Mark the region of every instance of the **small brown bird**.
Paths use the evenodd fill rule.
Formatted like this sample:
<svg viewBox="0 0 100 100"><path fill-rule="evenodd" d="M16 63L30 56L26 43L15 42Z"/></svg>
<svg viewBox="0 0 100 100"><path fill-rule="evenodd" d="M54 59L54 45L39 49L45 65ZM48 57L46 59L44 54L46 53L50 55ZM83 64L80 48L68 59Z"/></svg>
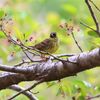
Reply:
<svg viewBox="0 0 100 100"><path fill-rule="evenodd" d="M53 32L51 33L49 38L44 40L41 42L33 46L30 46L37 49L38 49L38 50L46 52L51 53L51 54L56 52L59 46L58 38L56 32ZM43 55L45 54L41 54ZM43 57L44 56L42 56L42 57Z"/></svg>

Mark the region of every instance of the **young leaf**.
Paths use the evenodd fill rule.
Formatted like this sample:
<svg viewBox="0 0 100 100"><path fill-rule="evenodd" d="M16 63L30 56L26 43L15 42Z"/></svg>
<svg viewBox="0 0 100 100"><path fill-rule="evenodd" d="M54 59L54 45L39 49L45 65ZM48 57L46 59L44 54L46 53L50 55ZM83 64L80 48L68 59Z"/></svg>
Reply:
<svg viewBox="0 0 100 100"><path fill-rule="evenodd" d="M91 30L89 30L88 33L88 35L95 37L98 37L97 33Z"/></svg>
<svg viewBox="0 0 100 100"><path fill-rule="evenodd" d="M1 18L5 15L4 11L0 9L0 18Z"/></svg>
<svg viewBox="0 0 100 100"><path fill-rule="evenodd" d="M15 32L16 36L19 40L23 40L24 38L23 34L21 33L17 27L14 27Z"/></svg>
<svg viewBox="0 0 100 100"><path fill-rule="evenodd" d="M1 30L0 32L0 38L5 38L5 36L3 32Z"/></svg>

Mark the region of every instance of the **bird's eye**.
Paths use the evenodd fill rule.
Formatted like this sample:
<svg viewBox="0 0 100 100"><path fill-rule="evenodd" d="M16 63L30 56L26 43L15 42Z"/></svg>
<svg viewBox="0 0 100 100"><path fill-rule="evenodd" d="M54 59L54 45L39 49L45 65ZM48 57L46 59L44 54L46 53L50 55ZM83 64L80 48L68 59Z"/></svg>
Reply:
<svg viewBox="0 0 100 100"><path fill-rule="evenodd" d="M56 33L54 32L53 31L50 35L51 38L55 38L56 37Z"/></svg>

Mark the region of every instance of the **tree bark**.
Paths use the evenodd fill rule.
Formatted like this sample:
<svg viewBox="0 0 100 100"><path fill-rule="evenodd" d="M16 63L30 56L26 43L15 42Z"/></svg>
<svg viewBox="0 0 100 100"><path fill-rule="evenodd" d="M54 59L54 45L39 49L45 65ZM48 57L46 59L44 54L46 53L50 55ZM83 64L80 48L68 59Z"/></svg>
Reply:
<svg viewBox="0 0 100 100"><path fill-rule="evenodd" d="M4 89L11 85L17 84L23 81L31 81L44 79L44 82L54 81L57 80L67 77L75 75L80 72L100 66L100 49L98 48L96 49L95 49L89 52L84 52L74 56L70 57L64 61L63 62L59 61L52 62L51 60L46 61L48 62L43 62L35 64L30 65L23 68L24 67L17 66L19 67L10 66L0 65L0 70L5 71L9 71L7 72L2 72L0 75L0 89ZM68 62L69 61L71 62Z"/></svg>

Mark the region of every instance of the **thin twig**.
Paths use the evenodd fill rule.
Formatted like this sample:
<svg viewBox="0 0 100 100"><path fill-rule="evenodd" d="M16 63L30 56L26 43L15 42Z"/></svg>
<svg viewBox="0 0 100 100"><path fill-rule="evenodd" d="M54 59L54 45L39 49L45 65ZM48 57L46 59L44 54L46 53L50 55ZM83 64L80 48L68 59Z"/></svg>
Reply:
<svg viewBox="0 0 100 100"><path fill-rule="evenodd" d="M92 28L86 24L82 22L79 23L86 27L92 30L97 33L97 30L96 30Z"/></svg>
<svg viewBox="0 0 100 100"><path fill-rule="evenodd" d="M100 13L100 10L92 0L88 0L95 6L95 7Z"/></svg>
<svg viewBox="0 0 100 100"><path fill-rule="evenodd" d="M24 49L24 51L28 51L27 52L34 55L35 56L42 56L39 54L37 54L29 50Z"/></svg>
<svg viewBox="0 0 100 100"><path fill-rule="evenodd" d="M95 23L97 32L100 37L100 33L99 24L95 15L90 4L89 5L89 0L85 0L86 3L90 12L93 19Z"/></svg>
<svg viewBox="0 0 100 100"><path fill-rule="evenodd" d="M81 52L83 52L82 48L80 46L75 38L74 34L75 33L71 32L72 38L73 36L74 41Z"/></svg>
<svg viewBox="0 0 100 100"><path fill-rule="evenodd" d="M62 62L67 62L75 64L78 64L76 62L72 62L68 60L70 59L64 60L65 59L61 59L53 55L48 52L46 53L55 59L58 60Z"/></svg>
<svg viewBox="0 0 100 100"><path fill-rule="evenodd" d="M9 39L12 40L10 41L16 45L20 46L22 48L27 48L24 50L30 50L28 49L33 50L40 53L47 54L51 56L57 60L62 61L70 62L70 63L74 63L76 62L72 62L68 61L69 60L65 61L67 60L63 60L59 58L58 58L48 52L42 51L41 51L35 48L34 49L30 47L28 47L22 44L23 43L19 44L14 40L10 37ZM28 57L28 55L24 52L27 56L32 62L41 62L39 61L34 61ZM5 33L6 35L5 31L1 30ZM6 36L8 37L7 34Z"/></svg>
<svg viewBox="0 0 100 100"><path fill-rule="evenodd" d="M65 22L64 26L62 26L63 29L70 34L71 34L74 41L81 52L83 52L82 48L80 46L75 38L73 31L73 29L74 31L73 26L68 26L67 22L66 24Z"/></svg>
<svg viewBox="0 0 100 100"><path fill-rule="evenodd" d="M40 53L46 54L51 56L55 59L63 62L63 61L71 63L75 63L76 64L75 62L71 62L68 60L63 60L59 58L56 57L50 53L49 52L41 51L35 48L25 46L20 40L20 43L16 42L15 40L10 37L12 36L8 36L2 26L1 25L1 30L10 41L14 44L20 46L21 49L24 50L24 49L27 50L33 50ZM27 53L23 51L28 58L29 58L30 61L35 62L37 61L34 61L31 59L30 58L27 54ZM39 60L38 62L40 62ZM3 23L2 22L2 24L3 24Z"/></svg>
<svg viewBox="0 0 100 100"><path fill-rule="evenodd" d="M73 54L62 54L58 55L54 55L59 58L64 57L70 57L75 55Z"/></svg>
<svg viewBox="0 0 100 100"><path fill-rule="evenodd" d="M24 50L22 47L22 50L28 59L32 62L34 61L29 57L29 56Z"/></svg>
<svg viewBox="0 0 100 100"><path fill-rule="evenodd" d="M32 62L41 62L45 61L41 59L42 60L34 60L31 58L29 56L24 50L25 49L22 49L28 59ZM31 53L33 54L32 51Z"/></svg>
<svg viewBox="0 0 100 100"><path fill-rule="evenodd" d="M91 100L96 98L100 98L100 94L92 97L89 97L85 100Z"/></svg>
<svg viewBox="0 0 100 100"><path fill-rule="evenodd" d="M63 61L76 64L76 62L72 62L68 60L64 60L59 58L60 57L57 57L48 52L37 50L39 49L34 48L34 49L31 47L24 46L28 49L27 50L29 49L32 50L36 50L34 51L44 54L46 54L52 57L57 60L61 61L62 62Z"/></svg>
<svg viewBox="0 0 100 100"><path fill-rule="evenodd" d="M14 67L21 66L26 63L32 63L30 61L26 61L22 60L23 61L15 65L14 66Z"/></svg>
<svg viewBox="0 0 100 100"><path fill-rule="evenodd" d="M41 83L45 82L43 81L45 80L41 80L35 83L30 87L26 89L19 92L7 100L12 100L13 99L22 93L26 91L29 91Z"/></svg>
<svg viewBox="0 0 100 100"><path fill-rule="evenodd" d="M39 99L35 97L37 96L32 95L34 94L28 91L26 91L22 93L27 96L30 100L37 100ZM17 85L12 85L7 88L10 89L14 90L18 92L23 90L23 88Z"/></svg>

